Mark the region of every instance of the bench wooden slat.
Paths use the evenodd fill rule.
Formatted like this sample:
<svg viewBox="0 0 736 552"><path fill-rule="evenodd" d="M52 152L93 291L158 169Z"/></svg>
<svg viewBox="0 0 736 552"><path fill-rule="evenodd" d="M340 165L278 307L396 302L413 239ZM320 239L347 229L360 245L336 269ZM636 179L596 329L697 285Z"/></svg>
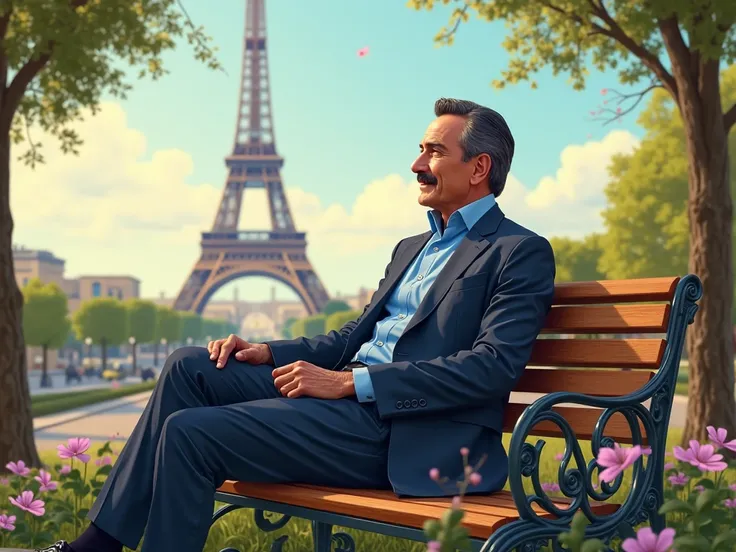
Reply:
<svg viewBox="0 0 736 552"><path fill-rule="evenodd" d="M533 349L529 365L542 366L577 367L622 368L658 369L664 352L666 343L664 339L538 339Z"/></svg>
<svg viewBox="0 0 736 552"><path fill-rule="evenodd" d="M578 440L590 440L596 424L602 412L602 409L568 406L566 407L554 407L553 410L561 414L573 429ZM609 420L603 435L613 438L620 443L632 443L631 431L625 417L620 413L615 413ZM511 434L518 419L529 404L520 403L509 403L505 410L503 431ZM557 425L549 421L542 421L531 430L530 435L545 437L561 437L561 432ZM644 427L639 420L639 425L643 443L648 445L648 441L644 433Z"/></svg>
<svg viewBox="0 0 736 552"><path fill-rule="evenodd" d="M551 309L546 321L542 333L624 334L643 333L666 333L671 308L669 304L636 304L630 305L561 306L556 306Z"/></svg>
<svg viewBox="0 0 736 552"><path fill-rule="evenodd" d="M451 507L451 498L433 499L399 498L391 491L334 488L289 484L270 484L226 481L218 490L222 492L275 502L357 517L420 529L427 519L439 519L447 508ZM472 508L466 511L463 522L471 537L485 539L500 527L519 518L515 507L484 505L467 496L466 503L472 504ZM619 505L615 504L597 504L592 508L597 515L604 515L615 512ZM487 498L503 495L510 497L508 491L502 491ZM561 501L558 506L565 508L567 503ZM534 508L540 513L544 512L535 505ZM545 517L553 517L545 513Z"/></svg>
<svg viewBox="0 0 736 552"><path fill-rule="evenodd" d="M546 393L561 391L574 392L598 396L619 396L630 393L639 389L649 381L653 374L652 372L638 371L625 372L620 370L547 369L536 368L526 368L515 390L519 392Z"/></svg>
<svg viewBox="0 0 736 552"><path fill-rule="evenodd" d="M637 279L560 283L555 285L555 294L553 304L558 305L570 304L621 303L671 301L680 278L676 277Z"/></svg>

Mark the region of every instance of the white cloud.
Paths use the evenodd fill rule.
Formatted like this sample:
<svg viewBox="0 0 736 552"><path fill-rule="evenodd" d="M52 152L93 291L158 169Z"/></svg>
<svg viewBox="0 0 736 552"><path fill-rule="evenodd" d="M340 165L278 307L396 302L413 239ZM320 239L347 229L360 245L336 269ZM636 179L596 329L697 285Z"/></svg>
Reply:
<svg viewBox="0 0 736 552"><path fill-rule="evenodd" d="M190 154L179 150L161 150L149 154L144 134L128 127L125 112L118 104L107 103L97 116L88 118L77 127L85 143L78 157L61 154L51 140L45 140L46 164L32 170L17 162L12 163L11 203L16 223L15 241L34 248L48 249L67 261L67 275L94 274L130 274L142 279L144 295L157 295L160 289L175 295L199 254L199 232L210 227L221 195L222 184L186 182L194 167ZM308 232L309 256L330 292L352 293L362 285L374 287L380 279L393 246L400 238L427 230L426 210L418 204L416 183L393 174L385 178L368 183L348 210L339 204L325 204L316 195L297 188L287 188L287 196L297 227ZM499 202L508 216L544 235L581 235L601 228L599 210L604 206L603 189L608 179L606 168L612 154L631 151L637 143L635 136L621 130L609 133L602 141L567 146L560 155L560 167L555 176L544 177L532 190L525 187L512 175ZM249 209L244 228L266 228L269 222L265 194L247 189Z"/></svg>

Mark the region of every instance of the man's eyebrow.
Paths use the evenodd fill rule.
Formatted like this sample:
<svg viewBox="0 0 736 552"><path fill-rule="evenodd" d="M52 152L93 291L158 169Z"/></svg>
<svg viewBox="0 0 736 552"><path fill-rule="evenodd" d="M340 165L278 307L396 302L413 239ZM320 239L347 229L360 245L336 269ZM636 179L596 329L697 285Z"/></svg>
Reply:
<svg viewBox="0 0 736 552"><path fill-rule="evenodd" d="M431 148L431 149L447 151L447 149L443 144L436 142L425 142L427 143L419 144L420 149Z"/></svg>

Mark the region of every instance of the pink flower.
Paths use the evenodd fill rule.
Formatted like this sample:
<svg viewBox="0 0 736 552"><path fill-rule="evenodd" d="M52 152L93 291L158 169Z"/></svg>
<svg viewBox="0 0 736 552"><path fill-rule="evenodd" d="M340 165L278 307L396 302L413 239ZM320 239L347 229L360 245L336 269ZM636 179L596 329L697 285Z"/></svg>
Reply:
<svg viewBox="0 0 736 552"><path fill-rule="evenodd" d="M560 488L558 484L554 483L542 483L541 486L542 490L548 493L553 492L559 492Z"/></svg>
<svg viewBox="0 0 736 552"><path fill-rule="evenodd" d="M6 486L10 484L10 482L8 478L0 478L0 486Z"/></svg>
<svg viewBox="0 0 736 552"><path fill-rule="evenodd" d="M718 472L727 469L727 464L722 461L723 457L721 454L715 454L715 447L709 444L701 445L697 440L691 440L689 449L683 449L680 447L674 447L674 453L676 458L681 461L689 463L703 471L711 471Z"/></svg>
<svg viewBox="0 0 736 552"><path fill-rule="evenodd" d="M112 460L110 456L106 455L102 457L97 459L96 460L95 462L97 466L99 466L108 465L112 463Z"/></svg>
<svg viewBox="0 0 736 552"><path fill-rule="evenodd" d="M440 477L439 469L435 468L431 468L429 472L429 477L434 481L438 481Z"/></svg>
<svg viewBox="0 0 736 552"><path fill-rule="evenodd" d="M725 499L724 504L727 508L736 508L736 499Z"/></svg>
<svg viewBox="0 0 736 552"><path fill-rule="evenodd" d="M607 89L605 88L604 87L601 91L601 95L606 95L607 93Z"/></svg>
<svg viewBox="0 0 736 552"><path fill-rule="evenodd" d="M469 453L469 449L466 447L462 447L460 450L460 454L463 456L467 457Z"/></svg>
<svg viewBox="0 0 736 552"><path fill-rule="evenodd" d="M714 426L707 426L707 433L712 444L718 449L724 448L736 452L736 439L726 442L727 435L727 430L724 428L715 429Z"/></svg>
<svg viewBox="0 0 736 552"><path fill-rule="evenodd" d="M641 448L638 444L630 448L621 448L618 443L614 443L614 448L606 447L600 449L596 461L599 466L606 468L599 475L599 480L605 482L611 482L628 467L634 463L641 455Z"/></svg>
<svg viewBox="0 0 736 552"><path fill-rule="evenodd" d="M367 56L369 52L369 48L367 47L361 47L357 52L358 57L363 57Z"/></svg>
<svg viewBox="0 0 736 552"><path fill-rule="evenodd" d="M680 471L677 475L672 475L667 478L672 486L682 486L686 485L690 478Z"/></svg>
<svg viewBox="0 0 736 552"><path fill-rule="evenodd" d="M9 501L15 506L36 516L42 516L45 512L44 501L40 500L34 500L33 492L29 491L23 491L20 495L15 498L9 498Z"/></svg>
<svg viewBox="0 0 736 552"><path fill-rule="evenodd" d="M638 530L636 538L627 538L622 545L623 552L667 552L672 546L675 534L675 530L671 528L663 529L659 534L655 534L650 527L645 527Z"/></svg>
<svg viewBox="0 0 736 552"><path fill-rule="evenodd" d="M69 465L64 465L60 468L59 472L60 474L65 475L70 473L71 471L71 466Z"/></svg>
<svg viewBox="0 0 736 552"><path fill-rule="evenodd" d="M434 541L429 541L427 544L427 552L440 552L441 550L441 544L439 541L433 540Z"/></svg>
<svg viewBox="0 0 736 552"><path fill-rule="evenodd" d="M729 488L729 490L736 492L736 483L732 484L730 484L728 488Z"/></svg>
<svg viewBox="0 0 736 552"><path fill-rule="evenodd" d="M647 456L652 454L652 450L651 447L642 447L641 450L641 452L643 456Z"/></svg>
<svg viewBox="0 0 736 552"><path fill-rule="evenodd" d="M693 489L693 490L698 492L702 492L705 490L703 486L701 485L696 485Z"/></svg>
<svg viewBox="0 0 736 552"><path fill-rule="evenodd" d="M0 528L4 529L8 531L13 531L15 528L15 524L16 516L9 516L4 514L0 516Z"/></svg>
<svg viewBox="0 0 736 552"><path fill-rule="evenodd" d="M564 453L560 453L556 454L554 458L555 458L556 461L561 461L564 457Z"/></svg>
<svg viewBox="0 0 736 552"><path fill-rule="evenodd" d="M116 389L120 387L120 383L116 380L115 380L111 383L111 387L114 389Z"/></svg>
<svg viewBox="0 0 736 552"><path fill-rule="evenodd" d="M42 469L39 471L39 475L34 478L37 481L42 484L41 485L38 492L52 491L57 489L57 482L51 480L51 474Z"/></svg>
<svg viewBox="0 0 736 552"><path fill-rule="evenodd" d="M68 445L58 445L57 448L59 457L65 459L78 458L81 462L86 463L91 459L90 455L84 453L90 448L90 439L86 438L69 438L67 444Z"/></svg>
<svg viewBox="0 0 736 552"><path fill-rule="evenodd" d="M18 459L18 462L9 462L5 467L10 471L15 474L19 476L24 477L30 474L31 470L25 465L24 461Z"/></svg>
<svg viewBox="0 0 736 552"><path fill-rule="evenodd" d="M461 509L462 505L462 500L460 496L454 496L452 500L452 508L458 510L456 509Z"/></svg>
<svg viewBox="0 0 736 552"><path fill-rule="evenodd" d="M482 478L480 474L476 472L475 472L470 475L469 480L470 484L474 486L476 486L480 484L482 480Z"/></svg>
<svg viewBox="0 0 736 552"><path fill-rule="evenodd" d="M671 462L668 462L664 464L664 470L667 471L674 469L676 468L675 464Z"/></svg>

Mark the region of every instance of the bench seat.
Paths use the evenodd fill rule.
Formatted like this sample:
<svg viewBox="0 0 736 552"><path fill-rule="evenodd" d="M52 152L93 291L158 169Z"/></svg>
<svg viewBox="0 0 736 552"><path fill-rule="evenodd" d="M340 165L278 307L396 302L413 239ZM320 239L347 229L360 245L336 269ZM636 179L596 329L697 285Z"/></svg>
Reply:
<svg viewBox="0 0 736 552"><path fill-rule="evenodd" d="M298 484L267 484L227 481L219 489L219 493L256 499L319 511L327 512L421 529L427 519L438 519L451 505L451 498L399 498L391 490L347 489ZM485 539L504 525L520 518L510 491L501 491L490 495L468 495L464 498L463 506L466 513L463 519L463 523L472 538ZM592 510L597 515L607 515L616 511L619 505L610 503L592 503ZM560 498L552 502L560 508L566 509L570 499ZM542 517L553 519L543 508L535 506L534 510Z"/></svg>

